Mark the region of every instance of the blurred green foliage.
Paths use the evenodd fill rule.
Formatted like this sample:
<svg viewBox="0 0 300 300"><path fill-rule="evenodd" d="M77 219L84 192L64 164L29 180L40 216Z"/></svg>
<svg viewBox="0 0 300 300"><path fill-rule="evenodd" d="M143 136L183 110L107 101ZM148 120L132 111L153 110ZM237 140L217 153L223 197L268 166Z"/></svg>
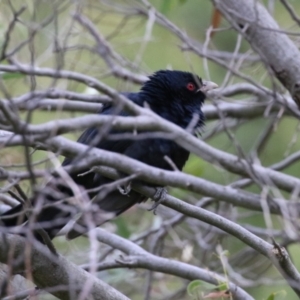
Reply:
<svg viewBox="0 0 300 300"><path fill-rule="evenodd" d="M133 16L123 25L123 15L106 5L96 1L85 1L82 7L83 13L95 22L99 31L108 38L115 50L128 60L135 63L138 69L144 70L149 73L161 69L168 68L184 70L193 70L204 78L211 78L220 85L227 71L211 61L207 61L208 69L204 68L204 60L195 55L180 49L180 41L166 29L154 23L150 39L145 46L142 38L147 34L145 27L147 20L139 16ZM74 25L70 17L73 7L66 9L57 16L56 22L51 22L37 33L34 42L34 54L39 67L54 67L59 64L65 69L81 72L97 78L121 91L138 90L138 86L106 75L106 66L99 56L78 47L62 56L60 52L54 52L52 41L55 34L61 46L70 46L81 45L93 47L95 43L78 24ZM210 1L154 0L151 3L190 36L201 43L204 43L213 8ZM262 164L267 166L281 159L300 148L300 143L298 138L299 124L294 118L284 118L278 125L274 134L260 158ZM35 85L37 89L46 89L52 86L84 93L87 88L82 84L65 80L55 81L47 77L37 78L33 84L25 75L4 73L1 77L3 86L11 97L17 96L27 92ZM107 226L115 226L117 234L127 238L152 226L156 217L149 213L135 207ZM192 155L184 171L222 184L228 184L237 177ZM258 119L250 120L232 131L237 141L245 153L249 153L257 141L269 117L262 117ZM21 17L25 21L34 20L37 25L53 12L51 1L26 1L14 0L13 5L17 8L26 3L27 9ZM80 238L67 244L63 238L56 238L55 243L63 255L67 255L73 262L82 263L89 261L88 255L82 256L83 252L88 254L89 246L85 238ZM121 282L125 282L122 287L129 290L135 285L144 284L145 271L138 271L139 276L129 270L120 270L101 272L100 277L108 278L111 284L117 286ZM293 292L283 282L283 286L261 286L248 289L255 299L282 299L280 295L289 300L297 299ZM210 49L233 51L237 41L237 36L234 30L229 29L227 22L223 19L221 26L226 29L216 33L209 45ZM20 117L36 124L50 120L74 116L74 113L41 111L21 112ZM24 151L20 146L15 148L2 150L1 164L15 164L15 170L24 159ZM237 150L226 133L222 133L207 141L210 145L235 154ZM274 16L283 29L296 30L289 15L282 8L279 1L275 1ZM270 81L263 65L250 65L242 71L270 87ZM2 37L11 18L11 11L6 1L2 1L2 9L0 13L0 32ZM28 30L18 23L11 39L11 48L28 37ZM161 290L175 290L179 283L178 279L162 276L165 286L158 289L153 293L159 297ZM240 222L265 227L265 221L261 215L244 217ZM225 242L227 248L232 254L244 245L232 237ZM297 268L300 269L299 244L288 247ZM17 56L22 63L29 63L31 54L27 46ZM300 162L285 170L289 174L300 177ZM198 281L193 281L188 286L188 294L193 295L194 290L203 284ZM48 155L44 152L36 152L32 159L36 162L47 159ZM174 189L173 193L184 200L187 196L184 191ZM248 43L243 40L240 51L245 52L250 49ZM281 229L282 223L274 216L273 225ZM36 168L42 168L52 163L48 161L39 164ZM75 140L79 133L71 133L66 136ZM300 2L293 1L294 7L300 11ZM139 294L132 293L131 299L141 299ZM234 78L229 82L234 83L242 80ZM214 125L208 122L205 131ZM250 187L249 191L257 191L256 187ZM194 195L194 199L200 199L201 195ZM268 274L276 272L272 267ZM277 291L287 292L279 295ZM174 257L181 255L173 253Z"/></svg>

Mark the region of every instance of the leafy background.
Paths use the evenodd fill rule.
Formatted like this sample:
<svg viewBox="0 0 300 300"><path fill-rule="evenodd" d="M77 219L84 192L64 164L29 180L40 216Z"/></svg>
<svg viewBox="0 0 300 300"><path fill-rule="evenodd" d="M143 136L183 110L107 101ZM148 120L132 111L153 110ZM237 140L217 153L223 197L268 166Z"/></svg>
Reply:
<svg viewBox="0 0 300 300"><path fill-rule="evenodd" d="M82 6L83 13L90 18L104 36L108 37L115 50L129 61L135 63L137 71L149 74L157 70L167 68L185 70L192 70L204 78L210 79L221 85L227 71L216 64L180 49L180 41L166 29L154 23L149 41L144 42L144 37L147 32L147 20L141 16L132 16L125 23L122 14L113 8L123 5L123 1L86 1ZM121 91L137 91L139 87L129 82L121 81L106 74L107 67L98 55L77 46L93 46L93 39L77 24L73 24L70 15L75 7L67 5L65 10L58 15L56 26L53 22L38 32L34 41L34 55L37 64L42 67L54 67L62 59L64 69L72 70L93 76ZM203 44L206 38L206 32L211 23L213 8L210 1L196 1L154 0L150 2L161 12L191 37ZM299 123L291 117L285 117L279 123L261 157L262 164L268 166L299 149ZM104 227L126 238L132 238L148 228L160 226L163 217L159 215L155 216L143 208L135 207ZM99 277L121 290L132 299L141 299L146 271L140 270L119 269L99 273ZM184 171L218 183L229 184L237 177L192 155ZM235 138L246 153L250 153L269 119L263 116L246 122L233 130ZM64 237L57 237L54 242L59 251L77 264L88 262L89 241L83 237L67 243ZM16 0L12 3L16 9L24 4L28 7L22 16L23 20L37 24L49 16L53 11L52 1L22 1ZM174 231L178 236L182 249L165 246L162 255L180 260L187 245L192 247L193 253L190 263L201 262L201 267L207 267L205 261L197 260L203 251L195 244L190 244L189 237L192 233L175 227ZM276 285L261 285L247 290L256 299L298 299L284 282ZM209 49L232 52L236 45L237 35L223 18L219 29L209 43ZM155 282L152 294L153 299L163 299L168 294L184 284L181 279L160 274L155 274ZM29 91L30 79L20 74L1 74L3 85L11 97L20 95ZM36 78L36 89L45 89L54 85L60 88L85 93L94 93L82 84L60 80L56 82L48 78ZM33 123L39 123L50 120L74 116L74 113L42 111L36 110L30 113L26 112L19 113L21 118L28 119ZM21 169L18 165L24 162L24 150L20 147L2 149L0 159L1 165L14 165L14 169ZM267 86L271 87L267 72L261 63L250 63L242 68L244 72ZM231 153L237 153L234 145L224 132L206 140L213 146ZM274 15L281 28L295 31L292 20L279 3L275 0ZM7 1L2 1L0 15L0 43L3 43L6 27L11 17L11 10ZM220 243L229 257L245 246L234 238L226 237ZM266 227L262 214L252 213L240 218L239 223ZM11 48L28 36L28 30L18 23L11 40ZM204 283L196 281L190 285L184 299L196 298L199 291L209 288ZM56 34L61 44L74 48L62 54L53 52L53 39ZM191 202L199 200L202 195L192 195L174 188L171 193ZM288 247L296 266L300 270L299 243ZM30 52L26 46L17 56L22 63L30 63ZM219 254L213 252L210 259L215 261L216 269L225 275ZM300 162L285 170L286 173L299 177ZM48 158L47 153L37 151L32 155L34 163ZM272 217L273 225L279 229L283 226L278 217ZM277 274L273 267L266 271L265 277L270 278ZM250 49L248 43L243 40L240 52L246 52ZM207 122L203 135L214 127L215 122ZM36 168L43 168L49 166L49 162L37 164ZM72 139L77 139L79 132L66 135ZM23 188L30 194L30 186L24 181ZM300 11L300 2L294 1L293 6ZM240 82L240 78L232 78L229 83ZM52 296L44 296L40 299L52 299ZM299 38L295 37L295 42L299 45ZM172 238L167 238L168 243L172 243ZM3 87L0 93L4 98ZM248 190L257 190L254 186ZM257 254L257 263L261 258ZM264 1L267 6L270 2ZM127 1L134 4L138 2Z"/></svg>

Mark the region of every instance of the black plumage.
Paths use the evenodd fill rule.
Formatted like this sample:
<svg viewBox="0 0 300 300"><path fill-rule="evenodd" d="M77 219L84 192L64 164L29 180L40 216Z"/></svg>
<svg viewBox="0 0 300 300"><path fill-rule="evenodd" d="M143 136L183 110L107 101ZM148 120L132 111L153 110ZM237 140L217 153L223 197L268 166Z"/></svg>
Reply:
<svg viewBox="0 0 300 300"><path fill-rule="evenodd" d="M146 106L163 118L183 128L187 128L193 120L196 129L203 125L204 117L201 108L206 96L207 91L218 86L211 82L204 82L197 76L187 72L166 70L157 72L149 78L138 93L129 93L124 95L139 106ZM110 151L120 153L149 165L167 170L174 169L165 157L167 156L175 165L181 171L189 156L189 152L171 140L160 137L150 136L143 139L127 138L111 139L116 133L120 138L125 131L113 131L94 127L86 130L80 137L77 142ZM88 191L113 181L97 173L90 172L83 176L78 176L77 172L69 174L77 185L86 190L90 199L98 196L97 203L99 209L94 215L94 224L99 225L106 220L105 213L111 217L121 213L135 204L147 200L144 196L132 190L126 195L115 189L103 195L95 191ZM57 184L53 187L51 183L43 190L44 207L37 217L37 223L46 230L51 238L64 226L71 213L66 204L65 209L59 204L55 205L57 201L72 194L71 189L64 184ZM23 208L19 205L1 216L2 223L6 226L16 226L20 220L15 214L22 212ZM105 105L100 114L127 116L131 115L125 110L120 110L119 106L111 105ZM62 166L78 163L83 157L65 158ZM78 235L74 230L69 235L72 239ZM83 233L87 230L84 226L79 228ZM31 202L35 203L38 196L34 196ZM51 206L45 207L47 203L55 203ZM22 221L27 220L24 215Z"/></svg>

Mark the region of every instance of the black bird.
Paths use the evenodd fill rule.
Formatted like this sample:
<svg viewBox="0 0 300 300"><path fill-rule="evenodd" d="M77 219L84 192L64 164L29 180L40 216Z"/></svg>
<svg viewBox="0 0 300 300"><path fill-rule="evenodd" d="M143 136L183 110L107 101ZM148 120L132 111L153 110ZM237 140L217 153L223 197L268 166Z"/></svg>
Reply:
<svg viewBox="0 0 300 300"><path fill-rule="evenodd" d="M217 87L216 83L205 81L190 72L162 70L153 74L138 93L129 93L124 95L139 106L147 106L154 112L163 118L183 128L187 128L192 122L196 123L194 128L198 128L204 124L204 118L201 108L206 96L206 92ZM167 170L173 169L169 161L164 158L167 157L176 165L177 169L182 170L189 156L189 152L169 139L148 136L144 139L137 139L126 137L122 138L123 131L113 131L94 127L86 130L80 137L77 142L110 151L120 153L149 165ZM73 181L82 189L86 190L90 200L96 196L99 209L93 214L94 218L93 223L98 226L110 218L120 214L135 204L147 200L144 196L132 190L126 194L116 187L104 194L94 189L113 182L98 173L88 172L83 176L78 176L77 172L69 174ZM35 195L31 202L36 205L38 198L43 198L43 207L37 216L35 221L47 232L52 239L65 224L70 217L70 204L62 205L62 199L73 196L72 190L64 183L56 184L54 188L50 182L39 196ZM20 204L2 215L0 219L3 225L7 227L15 226L27 220L24 207ZM100 114L128 116L131 114L120 108L116 105L104 105ZM88 230L82 219L77 223L83 225L68 233L68 237L73 238ZM62 165L67 166L80 161L81 157L65 158ZM116 134L121 137L117 140L109 138ZM37 239L41 240L38 234Z"/></svg>

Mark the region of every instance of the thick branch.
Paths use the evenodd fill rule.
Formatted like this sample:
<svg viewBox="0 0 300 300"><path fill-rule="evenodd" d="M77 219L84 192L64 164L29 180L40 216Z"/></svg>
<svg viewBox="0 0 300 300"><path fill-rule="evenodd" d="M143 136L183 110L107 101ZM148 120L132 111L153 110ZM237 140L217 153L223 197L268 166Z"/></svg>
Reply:
<svg viewBox="0 0 300 300"><path fill-rule="evenodd" d="M27 264L24 260L31 260L31 275L36 285L40 288L55 288L51 292L52 294L60 299L77 299L88 281L92 283L89 295L94 299L103 300L117 300L128 299L128 298L107 284L85 271L81 268L70 262L61 256L53 256L48 249L40 244L37 245L27 244L24 239L18 236L6 235L2 234L0 237L0 261L3 263L7 263L11 258L11 249L14 250L15 261L23 262L14 268L16 272L22 272ZM58 288L62 286L62 290ZM25 254L31 254L28 256Z"/></svg>
<svg viewBox="0 0 300 300"><path fill-rule="evenodd" d="M300 106L300 52L296 46L286 34L281 31L278 25L263 5L259 1L253 0L243 0L239 1L233 0L213 0L214 4L217 8L236 29L241 32L248 41L253 49L259 54L270 69L274 72L278 80L288 89L299 108Z"/></svg>

